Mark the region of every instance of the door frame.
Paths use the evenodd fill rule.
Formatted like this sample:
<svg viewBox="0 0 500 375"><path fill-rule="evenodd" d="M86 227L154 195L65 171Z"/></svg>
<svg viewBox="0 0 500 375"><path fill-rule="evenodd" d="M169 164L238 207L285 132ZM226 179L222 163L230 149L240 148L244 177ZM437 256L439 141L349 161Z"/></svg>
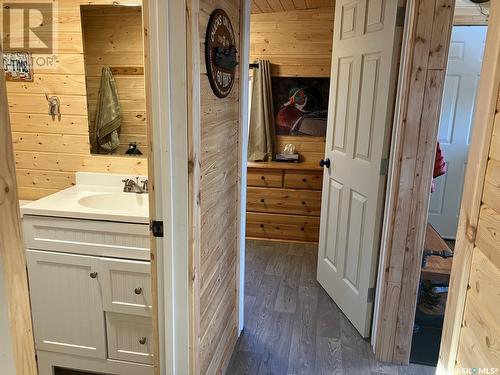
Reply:
<svg viewBox="0 0 500 375"><path fill-rule="evenodd" d="M168 1L143 0L146 102L148 117L148 139L150 147L148 162L148 173L150 180L150 219L164 222L164 237L151 237L151 252L152 284L154 297L153 326L155 361L155 374L189 373L189 319L178 319L188 316L189 308L188 252L181 250L188 247L187 137L186 34L178 31L186 30L186 13L185 0ZM9 319L12 356L18 374L36 375L37 371L27 279L25 250L22 237L14 158L5 81L3 74L0 80L0 117L4 126L0 126L0 207L4 220L0 220L0 252L9 316L16 316Z"/></svg>
<svg viewBox="0 0 500 375"><path fill-rule="evenodd" d="M475 168L467 168L457 234L457 238L452 269L440 350L436 374L441 375L454 373L458 349L461 325L463 320L467 290L478 223L489 152L497 106L497 100L500 83L500 3L492 2L480 80L477 92L475 113L473 121L472 139L467 163Z"/></svg>
<svg viewBox="0 0 500 375"><path fill-rule="evenodd" d="M18 196L11 128L10 124L5 77L1 73L0 82L0 117L1 121L0 132L0 210L2 214L2 220L0 220L0 266L4 265L3 270L0 274L3 278L2 282L5 292L10 329L11 355L17 374L36 375L37 371L29 295L24 242L22 235L20 210Z"/></svg>
<svg viewBox="0 0 500 375"><path fill-rule="evenodd" d="M187 64L187 20L185 0L168 1L156 0L143 0L146 91L146 102L148 114L148 143L152 148L148 162L148 172L151 190L150 199L150 220L163 221L164 237L151 237L151 260L153 295L156 306L153 310L153 334L155 338L155 375L163 374L189 373L189 339L190 321L184 317L189 316L189 255L188 251L189 237L188 152L188 105Z"/></svg>
<svg viewBox="0 0 500 375"><path fill-rule="evenodd" d="M406 2L405 30L391 144L390 162L383 224L371 342L377 360L401 364L409 364L412 334L428 210L432 175L439 123L440 109L446 71L455 4L455 0L414 0Z"/></svg>

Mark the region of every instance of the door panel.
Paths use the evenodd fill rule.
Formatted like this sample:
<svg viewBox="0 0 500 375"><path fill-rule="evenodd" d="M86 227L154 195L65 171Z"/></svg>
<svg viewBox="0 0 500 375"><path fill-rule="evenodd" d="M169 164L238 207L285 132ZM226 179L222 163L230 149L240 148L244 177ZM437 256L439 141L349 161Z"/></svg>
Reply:
<svg viewBox="0 0 500 375"><path fill-rule="evenodd" d="M369 335L371 324L372 302L379 243L385 185L385 176L380 175L382 159L387 158L394 101L398 59L402 29L396 27L397 0L341 0L336 2L329 112L325 156L331 160L331 166L324 171L318 268L318 280L360 333L365 337Z"/></svg>
<svg viewBox="0 0 500 375"><path fill-rule="evenodd" d="M429 221L443 238L455 239L456 235L460 207L472 127L472 116L474 112L475 100L481 67L487 28L486 26L455 26L453 29L441 112L438 139L447 164L447 172L435 180L435 190L431 195L429 211Z"/></svg>

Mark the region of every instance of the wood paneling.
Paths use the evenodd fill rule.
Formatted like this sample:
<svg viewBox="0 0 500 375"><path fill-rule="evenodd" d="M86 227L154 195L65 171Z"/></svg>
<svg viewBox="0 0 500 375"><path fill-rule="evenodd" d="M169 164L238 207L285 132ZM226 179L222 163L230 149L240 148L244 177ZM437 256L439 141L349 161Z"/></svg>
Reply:
<svg viewBox="0 0 500 375"><path fill-rule="evenodd" d="M145 102L143 63L143 44L141 7L117 7L109 6L93 7L82 7L82 24L87 91L88 115L91 141L94 137L95 112L98 96L102 67L107 66L114 68L114 75L123 116L123 120L120 130L120 146L116 153L123 153L128 147L128 143L136 143L143 153L147 153ZM126 70L127 67L136 67L142 70L142 74L136 73L132 70L130 75Z"/></svg>
<svg viewBox="0 0 500 375"><path fill-rule="evenodd" d="M240 0L200 0L188 2L188 56L190 90L189 105L191 109L189 123L190 160L191 238L191 298L192 370L194 374L207 374L224 373L238 335L238 250L239 185L238 176L240 147L239 140L239 78L237 73L231 93L224 99L216 98L210 87L204 63L204 40L210 14L217 8L224 9L231 20L237 42L236 47L239 51Z"/></svg>
<svg viewBox="0 0 500 375"><path fill-rule="evenodd" d="M250 32L250 61L257 59L268 59L271 63L271 75L276 76L322 77L330 77L333 28L334 7L309 10L305 9L276 13L267 13L255 14L251 15Z"/></svg>
<svg viewBox="0 0 500 375"><path fill-rule="evenodd" d="M251 5L251 11L253 14L266 13L280 12L287 11L309 9L314 9L328 7L333 7L335 3L335 0L252 0Z"/></svg>
<svg viewBox="0 0 500 375"><path fill-rule="evenodd" d="M402 74L396 109L395 134L391 152L393 161L390 182L387 208L385 213L384 226L377 306L380 306L377 316L375 353L378 360L399 363L408 363L410 352L413 326L425 233L432 167L434 160L441 100L444 87L444 81L453 14L454 0L419 0L411 3L410 16L407 22L408 33L404 44Z"/></svg>
<svg viewBox="0 0 500 375"><path fill-rule="evenodd" d="M285 145L290 143L294 145L301 158L301 162L304 162L308 164L318 166L320 159L324 158L325 152L325 137L299 136L282 136L277 136L276 145L277 151L280 152L282 151Z"/></svg>
<svg viewBox="0 0 500 375"><path fill-rule="evenodd" d="M100 155L94 156L90 154L88 119L95 116L94 104L96 99L98 84L90 77L86 81L85 74L84 53L80 9L80 5L111 5L115 2L108 0L85 1L80 0L59 0L54 20L58 27L57 45L54 53L57 57L56 61L46 61L45 65L35 63L40 56L34 53L34 82L7 82L7 89L17 172L19 180L19 199L37 199L70 186L74 183L74 178L60 178L78 171L143 174L147 174L147 160L138 158ZM136 141L145 145L146 121L144 99L144 79L139 76L121 76L116 78L120 89L124 109L123 142ZM115 17L116 21L110 29L102 30L102 35L108 37L106 45L87 43L94 53L98 47L109 56L114 38L109 39L111 34L121 36L116 41L116 49L125 45L134 53L119 54L116 65L143 65L142 52L137 53L139 44L142 50L142 36L140 18L137 8L126 8L126 12L134 12L135 25L126 17ZM59 96L61 103L61 119L52 119L47 113L48 108L45 94ZM100 71L99 65L88 65L88 71L94 73ZM123 0L119 4L137 4L135 0ZM94 19L107 17L100 6L102 15L95 15ZM99 32L91 28L91 35L96 36ZM146 153L148 148L146 144L141 150ZM132 38L131 34L138 35L139 40ZM87 101L86 85L89 89L89 97ZM124 8L112 8L120 12ZM101 60L98 55L94 60ZM124 146L119 149L123 152Z"/></svg>
<svg viewBox="0 0 500 375"><path fill-rule="evenodd" d="M457 360L461 367L474 367L478 362L483 367L496 367L500 362L500 324L497 317L497 311L500 304L500 236L500 207L499 203L500 191L500 161L493 158L497 154L496 145L491 146L486 172L481 207L470 268L470 275L465 300L465 310L459 338ZM496 133L500 128L500 121L496 115L494 125Z"/></svg>
<svg viewBox="0 0 500 375"><path fill-rule="evenodd" d="M459 220L456 243L438 364L438 375L458 372L460 367L497 367L499 362L499 349L498 345L500 325L496 317L499 303L498 282L500 275L500 257L498 233L500 233L500 208L497 203L498 192L500 188L498 169L500 158L500 145L495 138L500 130L500 118L498 114L500 107L500 2L491 2L491 12L476 103L472 135Z"/></svg>

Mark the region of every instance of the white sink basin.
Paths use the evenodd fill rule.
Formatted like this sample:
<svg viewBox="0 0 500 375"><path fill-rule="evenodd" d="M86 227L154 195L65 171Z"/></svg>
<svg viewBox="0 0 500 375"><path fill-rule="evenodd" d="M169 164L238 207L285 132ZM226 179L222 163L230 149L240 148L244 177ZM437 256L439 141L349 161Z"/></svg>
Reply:
<svg viewBox="0 0 500 375"><path fill-rule="evenodd" d="M149 224L149 205L148 194L140 194L123 192L123 179L146 180L147 176L137 176L100 173L76 172L76 185L50 195L22 206L21 210L23 214L28 215L44 216L117 222Z"/></svg>
<svg viewBox="0 0 500 375"><path fill-rule="evenodd" d="M99 193L86 196L78 200L78 204L85 207L100 210L125 212L147 210L149 205L148 198L148 194L123 193L117 192L115 193Z"/></svg>

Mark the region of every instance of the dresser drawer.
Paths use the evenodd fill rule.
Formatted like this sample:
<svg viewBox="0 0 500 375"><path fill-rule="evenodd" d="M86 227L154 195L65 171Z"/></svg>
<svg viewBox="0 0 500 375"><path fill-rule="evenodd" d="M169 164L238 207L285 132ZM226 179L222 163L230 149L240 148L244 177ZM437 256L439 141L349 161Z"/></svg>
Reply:
<svg viewBox="0 0 500 375"><path fill-rule="evenodd" d="M248 187L247 192L247 211L257 212L276 213L315 216L319 216L321 207L321 191L317 191L282 189L271 189L252 187Z"/></svg>
<svg viewBox="0 0 500 375"><path fill-rule="evenodd" d="M145 224L137 224L75 219L28 215L23 216L23 230L26 246L30 249L82 254L95 256L118 257L133 259L150 260L150 239L149 226Z"/></svg>
<svg viewBox="0 0 500 375"><path fill-rule="evenodd" d="M150 263L146 262L125 260L111 259L102 259L103 274L101 280L103 299L103 306L105 311L136 315L151 316L152 304L151 279L150 270Z"/></svg>
<svg viewBox="0 0 500 375"><path fill-rule="evenodd" d="M278 169L279 170L265 169L258 169L252 168L248 169L247 178L247 186L266 187L282 187L283 179L283 171Z"/></svg>
<svg viewBox="0 0 500 375"><path fill-rule="evenodd" d="M247 237L265 238L298 241L318 242L319 238L320 217L290 215L272 214L247 212L246 233Z"/></svg>
<svg viewBox="0 0 500 375"><path fill-rule="evenodd" d="M151 318L121 314L111 313L106 313L108 344L108 358L113 359L149 364L153 363L152 323Z"/></svg>
<svg viewBox="0 0 500 375"><path fill-rule="evenodd" d="M323 171L302 171L298 170L294 171L290 170L284 170L284 188L307 189L318 190L322 190L322 183Z"/></svg>

